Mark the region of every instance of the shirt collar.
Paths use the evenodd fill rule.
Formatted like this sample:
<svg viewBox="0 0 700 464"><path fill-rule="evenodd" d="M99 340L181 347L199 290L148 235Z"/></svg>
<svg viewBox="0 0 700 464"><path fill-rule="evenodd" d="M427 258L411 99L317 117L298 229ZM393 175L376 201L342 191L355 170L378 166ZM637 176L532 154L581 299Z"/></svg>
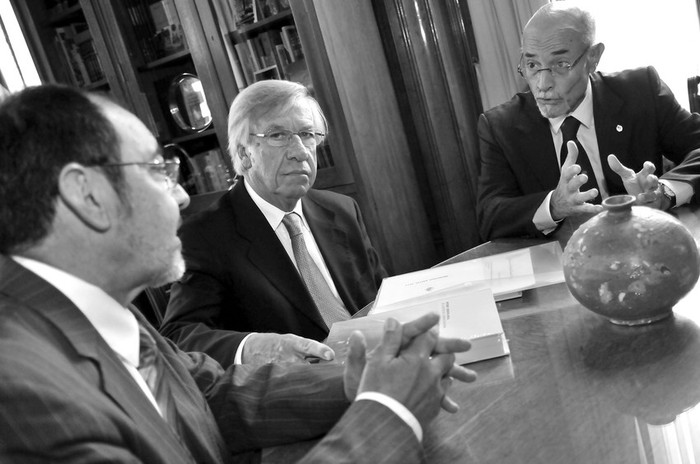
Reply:
<svg viewBox="0 0 700 464"><path fill-rule="evenodd" d="M589 129L593 128L593 110L592 87L590 78L589 77L587 84L585 95L580 105L571 113L558 117L548 119L553 133L557 134L559 133L564 120L569 116L573 116L580 121L583 126Z"/></svg>
<svg viewBox="0 0 700 464"><path fill-rule="evenodd" d="M112 350L134 367L139 367L139 332L138 323L133 313L121 305L100 288L64 271L44 263L29 258L18 256L11 256L13 260L45 280L66 296L85 316Z"/></svg>
<svg viewBox="0 0 700 464"><path fill-rule="evenodd" d="M287 212L280 209L263 199L248 183L244 181L244 185L250 196L253 201L260 210L274 231L278 228ZM299 200L291 211L296 213L301 217L303 225L308 228L305 217L302 212L302 202Z"/></svg>

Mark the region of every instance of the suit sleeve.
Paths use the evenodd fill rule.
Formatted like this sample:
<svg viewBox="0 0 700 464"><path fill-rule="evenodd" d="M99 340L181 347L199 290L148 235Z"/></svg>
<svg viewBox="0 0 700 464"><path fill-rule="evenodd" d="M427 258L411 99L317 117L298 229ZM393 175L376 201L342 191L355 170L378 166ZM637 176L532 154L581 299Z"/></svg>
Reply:
<svg viewBox="0 0 700 464"><path fill-rule="evenodd" d="M653 67L648 67L647 72L650 86L654 94L659 134L662 154L678 165L662 177L666 179L690 183L696 193L700 188L700 116L696 113L691 113L681 107L669 88L661 79Z"/></svg>
<svg viewBox="0 0 700 464"><path fill-rule="evenodd" d="M218 244L207 242L192 229L182 228L181 238L185 248L185 256L187 269L183 277L172 285L166 314L160 330L162 334L174 341L184 350L206 352L224 366L232 365L239 345L248 332L242 332L218 329L221 309L226 306L226 288L218 276L222 264L218 262L217 253Z"/></svg>
<svg viewBox="0 0 700 464"><path fill-rule="evenodd" d="M478 186L478 194L477 215L481 239L488 240L503 237L512 237L527 236L541 238L545 237L534 225L533 218L537 209L549 192L545 191L529 194L523 194L506 156L504 149L504 141L499 139L497 132L491 125L486 116L481 114L478 124L478 132L480 147L480 170Z"/></svg>
<svg viewBox="0 0 700 464"><path fill-rule="evenodd" d="M199 388L204 394L228 445L233 453L270 447L323 437L301 462L406 463L419 462L423 453L422 448L410 427L384 405L370 401L361 401L348 404L343 387L343 367L335 364L312 365L290 364L268 364L259 366L239 365L224 371L210 358L200 353L187 353L185 361Z"/></svg>

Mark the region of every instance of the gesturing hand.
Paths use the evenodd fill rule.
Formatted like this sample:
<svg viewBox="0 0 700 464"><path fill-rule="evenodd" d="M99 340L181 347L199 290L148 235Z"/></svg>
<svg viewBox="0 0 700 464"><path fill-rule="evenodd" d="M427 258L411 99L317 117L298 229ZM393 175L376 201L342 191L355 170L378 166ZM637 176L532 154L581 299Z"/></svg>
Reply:
<svg viewBox="0 0 700 464"><path fill-rule="evenodd" d="M454 365L454 353L467 350L469 345L468 341L456 339L440 339L435 326L439 319L437 315L429 314L403 326L393 319L387 320L381 344L365 357L364 337L358 332L353 333L350 339L350 350L345 371L346 393L349 398L354 398L357 393L364 391L373 391L385 394L404 404L424 426L437 414L441 406L451 412L457 411L458 405L445 396L453 380L468 382L475 379L476 375L470 370Z"/></svg>
<svg viewBox="0 0 700 464"><path fill-rule="evenodd" d="M246 339L242 355L242 362L246 364L258 364L288 362L306 363L308 358L320 358L326 360L334 360L335 354L331 348L314 340L291 334L261 333L255 333Z"/></svg>
<svg viewBox="0 0 700 464"><path fill-rule="evenodd" d="M649 161L645 161L641 170L636 173L631 169L623 165L614 154L610 154L607 159L610 167L615 173L619 175L628 194L635 196L637 204L662 209L665 198L661 191L658 177L653 174L655 171L655 165Z"/></svg>
<svg viewBox="0 0 700 464"><path fill-rule="evenodd" d="M567 143L568 154L562 167L559 182L550 199L550 211L552 218L556 221L563 219L570 216L581 214L593 214L602 211L602 206L588 203L596 198L598 194L598 190L594 188L580 193L580 188L588 181L588 175L581 173L581 168L576 162L578 155L578 149L574 140Z"/></svg>

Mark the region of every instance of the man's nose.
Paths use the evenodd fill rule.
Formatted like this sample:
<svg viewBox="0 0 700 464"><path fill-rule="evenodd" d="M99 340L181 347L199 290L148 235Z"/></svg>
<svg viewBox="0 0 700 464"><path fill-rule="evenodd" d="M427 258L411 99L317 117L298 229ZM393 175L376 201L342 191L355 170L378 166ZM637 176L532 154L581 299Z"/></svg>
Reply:
<svg viewBox="0 0 700 464"><path fill-rule="evenodd" d="M176 200L180 210L184 209L189 205L190 201L190 197L184 189L180 184L176 184L171 190L171 193Z"/></svg>
<svg viewBox="0 0 700 464"><path fill-rule="evenodd" d="M287 158L294 159L300 161L304 161L308 159L310 155L309 148L303 144L299 135L295 134L292 136L288 146L287 153Z"/></svg>
<svg viewBox="0 0 700 464"><path fill-rule="evenodd" d="M554 83L553 72L549 69L543 69L536 74L535 77L537 89L540 91L545 91L549 90L553 87Z"/></svg>

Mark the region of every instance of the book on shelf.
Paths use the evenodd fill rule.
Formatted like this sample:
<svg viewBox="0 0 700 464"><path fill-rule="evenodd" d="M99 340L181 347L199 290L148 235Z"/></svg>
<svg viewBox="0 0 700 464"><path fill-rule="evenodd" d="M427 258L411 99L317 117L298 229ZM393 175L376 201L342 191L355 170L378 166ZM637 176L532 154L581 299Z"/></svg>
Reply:
<svg viewBox="0 0 700 464"><path fill-rule="evenodd" d="M154 39L156 31L151 14L148 2L145 0L124 0L125 5L137 43L146 62L154 61L159 58L161 54L156 45Z"/></svg>
<svg viewBox="0 0 700 464"><path fill-rule="evenodd" d="M362 332L365 338L368 351L378 345L382 337L384 323L390 317L404 324L428 313L437 313L440 317L438 334L442 337L469 339L472 347L468 352L456 353L456 364L466 364L508 355L510 352L490 287L483 286L458 293L437 295L433 298L416 302L409 300L393 310L351 319L333 324L328 337L324 342L336 352L336 361L342 363L347 357L349 336L356 330Z"/></svg>
<svg viewBox="0 0 700 464"><path fill-rule="evenodd" d="M433 267L428 269L390 277L384 279L369 314L393 310L404 305L407 301L416 302L433 298L437 295L450 295L468 292L473 287L488 286L492 291L496 301L522 296L522 291L538 287L563 282L564 278L561 257L562 251L558 242L548 242L539 245L467 261Z"/></svg>
<svg viewBox="0 0 700 464"><path fill-rule="evenodd" d="M250 39L246 39L245 43L248 49L250 57L254 67L254 71L258 71L266 67L264 63L260 61L259 57L260 55L259 49L259 45L255 38Z"/></svg>
<svg viewBox="0 0 700 464"><path fill-rule="evenodd" d="M237 29L243 25L253 23L256 19L256 9L255 0L231 0L231 7L233 14L235 26Z"/></svg>
<svg viewBox="0 0 700 464"><path fill-rule="evenodd" d="M291 63L304 58L304 55L300 39L295 26L285 26L280 29L281 39L284 46L289 56Z"/></svg>
<svg viewBox="0 0 700 464"><path fill-rule="evenodd" d="M256 64L248 45L246 42L235 43L234 47L241 67L241 70L245 79L245 86L252 84L254 82L254 74L257 70Z"/></svg>
<svg viewBox="0 0 700 464"><path fill-rule="evenodd" d="M79 46L77 42L79 36L82 35L81 39L84 43L86 35L91 40L88 30L77 34L72 26L60 27L55 28L55 35L54 39L59 52L59 56L63 63L72 84L78 86L84 86L91 83L90 77L80 52Z"/></svg>

